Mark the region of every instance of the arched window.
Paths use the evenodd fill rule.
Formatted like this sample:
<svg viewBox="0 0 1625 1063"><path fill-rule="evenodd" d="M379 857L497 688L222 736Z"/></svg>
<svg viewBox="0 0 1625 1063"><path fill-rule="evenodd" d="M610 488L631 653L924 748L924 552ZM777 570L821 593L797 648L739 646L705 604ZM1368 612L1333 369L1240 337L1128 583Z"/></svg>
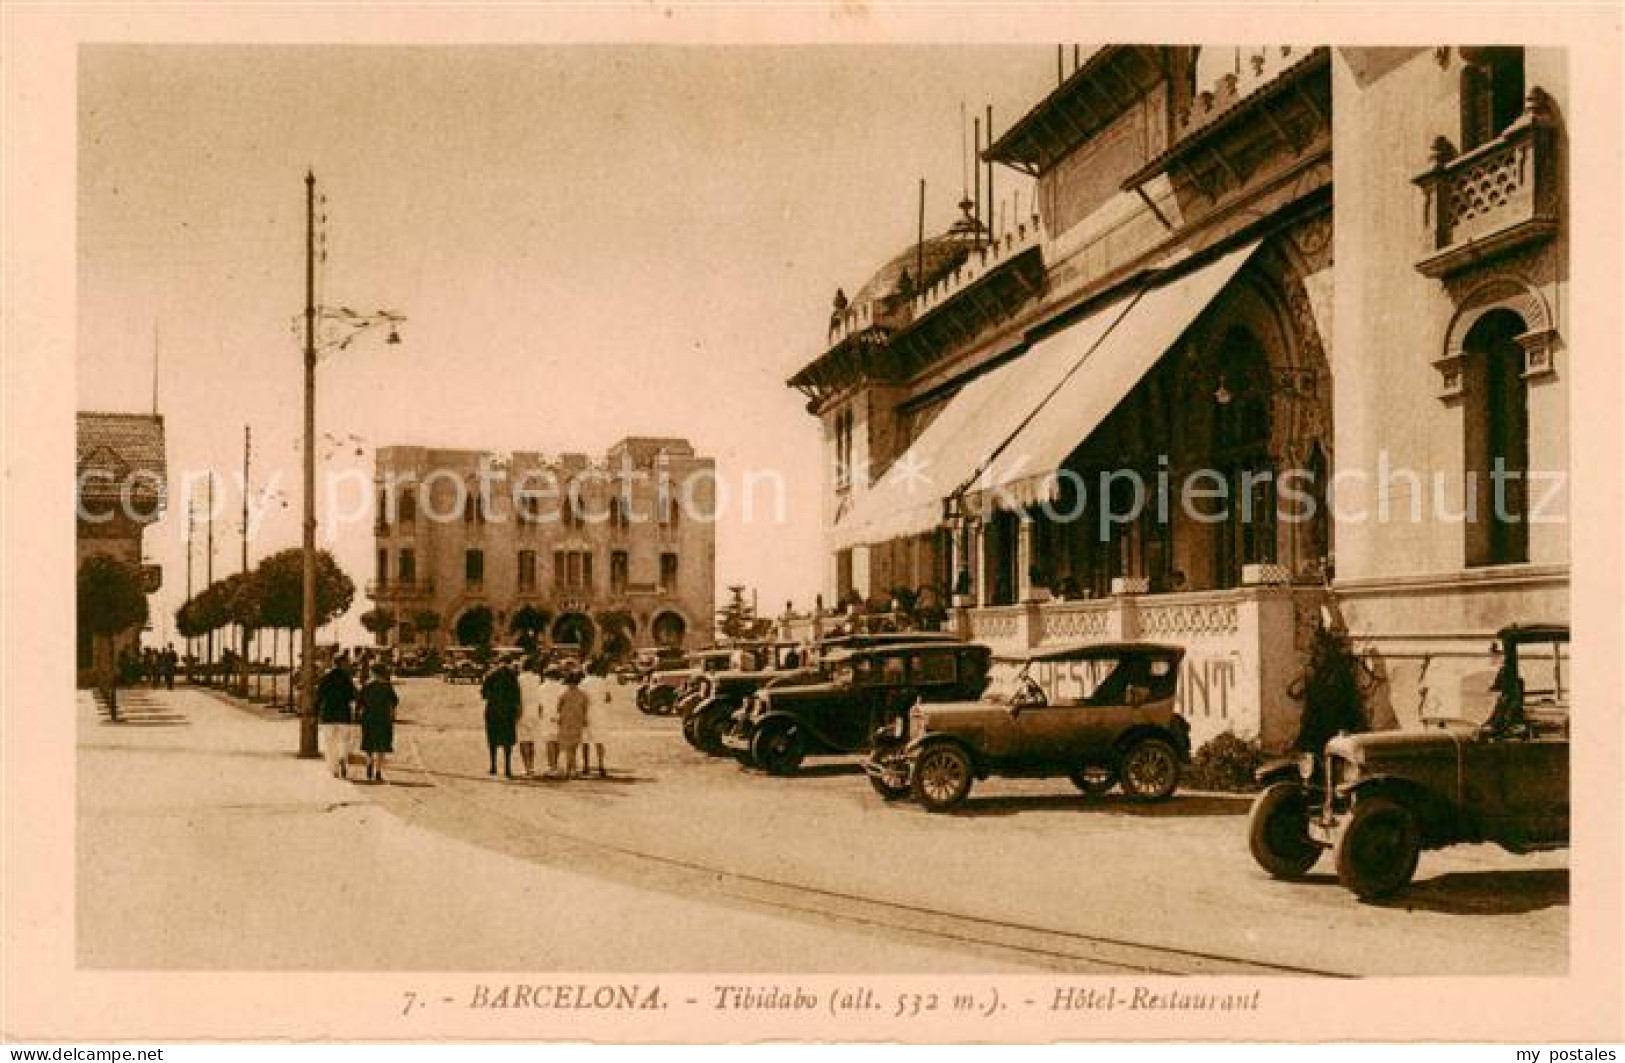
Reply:
<svg viewBox="0 0 1625 1063"><path fill-rule="evenodd" d="M404 524L410 524L416 522L416 493L411 487L403 489L400 497L399 514L399 521Z"/></svg>
<svg viewBox="0 0 1625 1063"><path fill-rule="evenodd" d="M1526 331L1525 321L1514 311L1499 309L1482 315L1463 339L1462 383L1465 473L1468 499L1465 558L1468 565L1510 564L1528 561L1527 476L1529 463L1527 386L1524 376L1525 354L1516 338Z"/></svg>
<svg viewBox="0 0 1625 1063"><path fill-rule="evenodd" d="M1520 47L1482 47L1461 49L1465 62L1461 77L1462 151L1469 151L1500 136L1523 112L1525 97L1524 54Z"/></svg>

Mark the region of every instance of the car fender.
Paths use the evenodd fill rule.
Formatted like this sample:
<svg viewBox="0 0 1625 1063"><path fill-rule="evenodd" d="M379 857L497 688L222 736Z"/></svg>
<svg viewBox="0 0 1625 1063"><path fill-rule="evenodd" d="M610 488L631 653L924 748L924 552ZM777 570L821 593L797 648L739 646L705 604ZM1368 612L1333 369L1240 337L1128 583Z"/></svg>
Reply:
<svg viewBox="0 0 1625 1063"><path fill-rule="evenodd" d="M1425 845L1434 846L1458 841L1475 840L1478 832L1469 825L1462 822L1449 802L1404 776L1373 775L1336 788L1339 798L1350 804L1380 796L1401 804L1415 817Z"/></svg>
<svg viewBox="0 0 1625 1063"><path fill-rule="evenodd" d="M1288 781L1304 784L1299 765L1299 759L1294 757L1272 757L1263 762L1254 772L1254 779L1262 789L1279 782Z"/></svg>

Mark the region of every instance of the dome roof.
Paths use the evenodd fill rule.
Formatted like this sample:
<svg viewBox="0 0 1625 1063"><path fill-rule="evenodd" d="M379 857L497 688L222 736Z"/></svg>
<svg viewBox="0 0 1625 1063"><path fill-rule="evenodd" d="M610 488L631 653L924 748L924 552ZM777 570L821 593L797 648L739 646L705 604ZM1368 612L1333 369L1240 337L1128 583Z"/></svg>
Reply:
<svg viewBox="0 0 1625 1063"><path fill-rule="evenodd" d="M903 275L907 273L916 292L958 267L976 245L976 230L974 221L967 217L959 220L945 233L926 239L922 248L910 245L882 266L851 298L848 305L854 307L889 299L896 294ZM924 281L916 275L917 259L923 259Z"/></svg>

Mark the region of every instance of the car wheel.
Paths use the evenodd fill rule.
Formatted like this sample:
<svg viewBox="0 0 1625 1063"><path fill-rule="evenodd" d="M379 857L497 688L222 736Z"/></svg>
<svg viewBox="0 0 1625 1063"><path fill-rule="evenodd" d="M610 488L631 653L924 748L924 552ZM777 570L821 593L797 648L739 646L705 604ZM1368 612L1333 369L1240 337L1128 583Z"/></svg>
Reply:
<svg viewBox="0 0 1625 1063"><path fill-rule="evenodd" d="M697 716L692 715L683 719L681 729L684 738L690 746L698 750L702 750L698 729L699 720Z"/></svg>
<svg viewBox="0 0 1625 1063"><path fill-rule="evenodd" d="M647 712L654 715L668 715L676 701L676 692L667 688L661 688L649 694Z"/></svg>
<svg viewBox="0 0 1625 1063"><path fill-rule="evenodd" d="M773 775L789 775L799 767L804 755L804 744L799 731L793 724L783 721L772 721L760 728L751 744L751 755L758 766Z"/></svg>
<svg viewBox="0 0 1625 1063"><path fill-rule="evenodd" d="M873 790L884 800L888 802L901 800L909 795L910 787L907 783L898 781L898 775L894 772L871 772L867 776Z"/></svg>
<svg viewBox="0 0 1625 1063"><path fill-rule="evenodd" d="M1372 797L1357 800L1353 811L1336 843L1335 858L1339 882L1363 900L1375 900L1391 895L1409 883L1416 869L1420 852L1420 835L1414 816L1405 806L1388 798Z"/></svg>
<svg viewBox="0 0 1625 1063"><path fill-rule="evenodd" d="M1169 742L1156 738L1147 738L1131 746L1121 760L1120 771L1122 787L1127 794L1147 800L1162 800L1171 796L1177 788L1180 774L1178 754Z"/></svg>
<svg viewBox="0 0 1625 1063"><path fill-rule="evenodd" d="M1096 796L1103 795L1110 791L1118 782L1117 772L1112 766L1098 763L1085 763L1075 767L1067 776L1079 790L1086 794Z"/></svg>
<svg viewBox="0 0 1625 1063"><path fill-rule="evenodd" d="M942 744L928 749L919 756L913 772L912 792L916 800L929 811L937 812L950 810L963 802L969 794L973 781L972 767L968 756L954 745Z"/></svg>
<svg viewBox="0 0 1625 1063"><path fill-rule="evenodd" d="M1274 878L1293 879L1303 876L1320 858L1322 848L1308 836L1310 810L1307 791L1300 783L1283 781L1269 786L1254 800L1249 819L1249 846L1255 861Z"/></svg>
<svg viewBox="0 0 1625 1063"><path fill-rule="evenodd" d="M723 755L727 751L721 740L728 726L732 713L732 706L722 706L693 714L692 718L697 748L711 755Z"/></svg>

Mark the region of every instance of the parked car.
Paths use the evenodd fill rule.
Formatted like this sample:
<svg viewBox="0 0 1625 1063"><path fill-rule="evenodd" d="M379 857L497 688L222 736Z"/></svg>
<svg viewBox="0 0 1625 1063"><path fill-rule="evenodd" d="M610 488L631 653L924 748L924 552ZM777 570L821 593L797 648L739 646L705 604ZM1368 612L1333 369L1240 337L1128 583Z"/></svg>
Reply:
<svg viewBox="0 0 1625 1063"><path fill-rule="evenodd" d="M704 677L701 701L683 716L683 732L685 739L698 750L714 755L724 755L729 752L722 740L734 713L753 695L765 689L818 682L823 674L815 667L799 667L791 669L778 668L755 671L726 671Z"/></svg>
<svg viewBox="0 0 1625 1063"><path fill-rule="evenodd" d="M401 653L396 674L401 677L422 677L440 674L442 661L438 652L432 649L415 648L406 650Z"/></svg>
<svg viewBox="0 0 1625 1063"><path fill-rule="evenodd" d="M477 683L482 681L488 669L482 661L475 647L458 646L449 648L446 653L441 673L442 680L448 683L457 683L462 682Z"/></svg>
<svg viewBox="0 0 1625 1063"><path fill-rule="evenodd" d="M734 659L734 650L714 648L695 652L671 667L662 667L650 673L637 690L635 700L640 711L650 715L669 715L676 712L679 700L687 694L691 694L693 681L701 676L730 668Z"/></svg>
<svg viewBox="0 0 1625 1063"><path fill-rule="evenodd" d="M1255 800L1249 822L1249 846L1256 861L1272 876L1288 879L1304 876L1331 848L1339 882L1362 899L1380 899L1403 889L1414 876L1421 851L1461 843L1491 842L1515 853L1566 847L1569 835L1569 714L1565 674L1569 629L1561 624L1506 627L1497 634L1494 648L1502 662L1490 689L1496 696L1494 711L1484 723L1455 718L1427 718L1421 729L1337 735L1319 755L1303 753L1295 763L1275 761L1259 770L1265 788Z"/></svg>
<svg viewBox="0 0 1625 1063"><path fill-rule="evenodd" d="M733 713L722 743L751 763L774 774L792 774L806 756L867 753L877 730L908 711L916 701L945 701L977 697L985 686L992 653L986 646L952 640L928 640L825 653L820 663L823 678L813 683L772 687L757 692Z"/></svg>
<svg viewBox="0 0 1625 1063"><path fill-rule="evenodd" d="M1190 754L1189 724L1175 709L1183 648L1139 641L1073 647L997 659L980 701L917 705L876 736L874 751L866 765L872 786L885 798L895 800L911 794L929 811L943 811L963 804L976 780L992 777L1066 777L1087 794L1103 794L1119 784L1128 795L1159 801L1173 795Z"/></svg>

